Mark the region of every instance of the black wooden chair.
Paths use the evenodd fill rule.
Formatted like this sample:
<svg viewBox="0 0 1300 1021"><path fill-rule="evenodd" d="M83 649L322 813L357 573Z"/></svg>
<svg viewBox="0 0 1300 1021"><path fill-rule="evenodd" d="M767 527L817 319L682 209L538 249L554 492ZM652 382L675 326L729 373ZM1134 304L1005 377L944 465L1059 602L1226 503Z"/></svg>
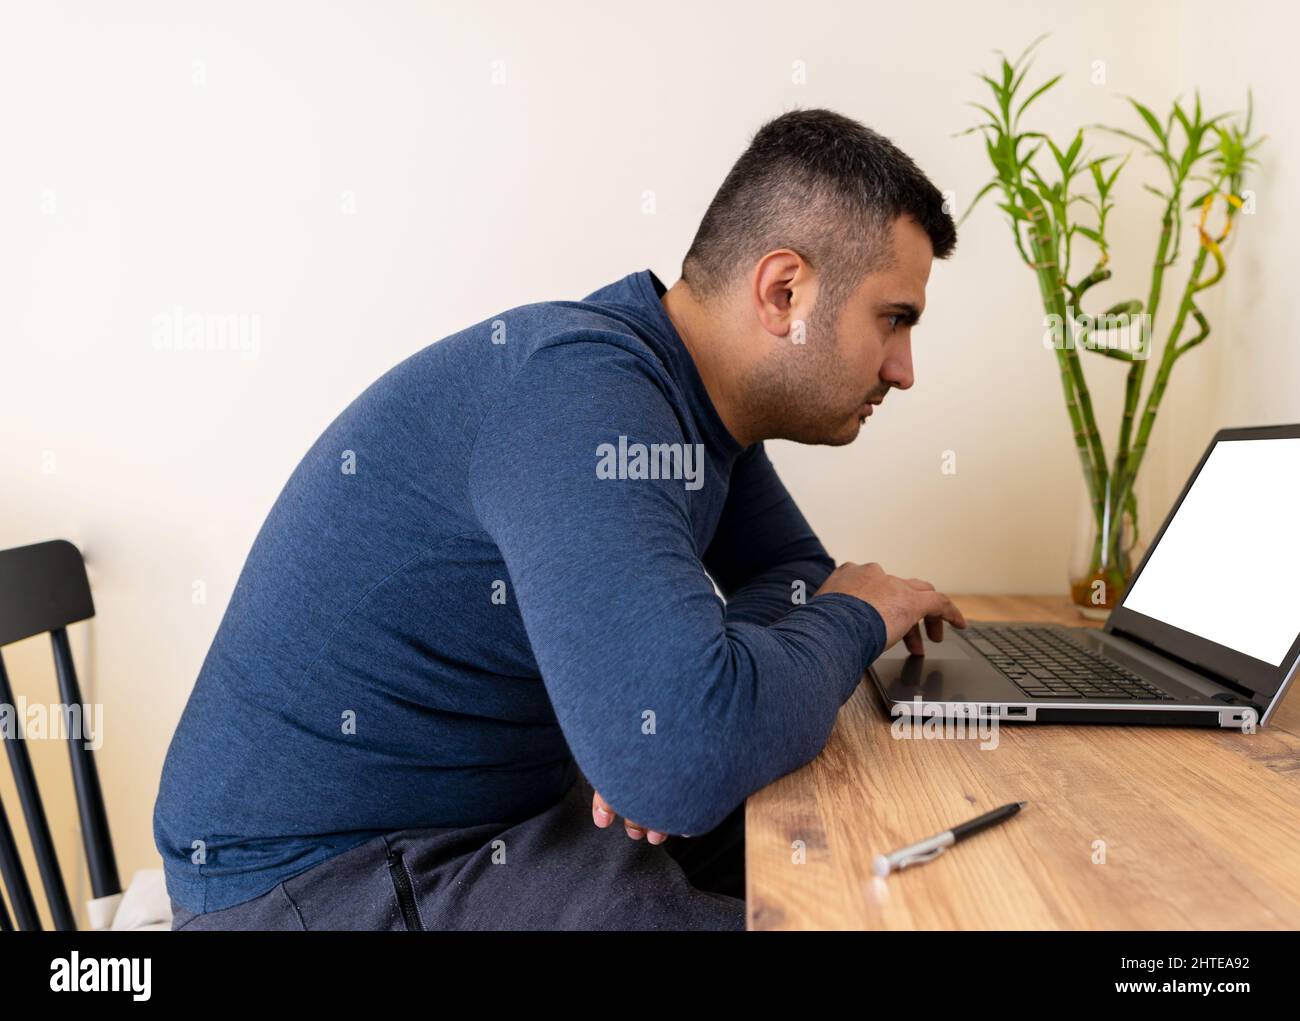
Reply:
<svg viewBox="0 0 1300 1021"><path fill-rule="evenodd" d="M81 711L82 728L73 727L69 707L83 706L66 630L68 625L94 616L94 608L83 559L77 547L67 541L57 540L0 551L0 702L9 708L10 725L0 728L53 922L58 930L77 929L27 748L23 721L18 718L13 692L3 661L3 646L43 633L49 633L68 738L73 783L94 898L113 898L122 892L97 771L84 728L88 713ZM42 928L4 804L0 803L0 870L18 928L29 931ZM14 922L0 899L0 929L13 930Z"/></svg>

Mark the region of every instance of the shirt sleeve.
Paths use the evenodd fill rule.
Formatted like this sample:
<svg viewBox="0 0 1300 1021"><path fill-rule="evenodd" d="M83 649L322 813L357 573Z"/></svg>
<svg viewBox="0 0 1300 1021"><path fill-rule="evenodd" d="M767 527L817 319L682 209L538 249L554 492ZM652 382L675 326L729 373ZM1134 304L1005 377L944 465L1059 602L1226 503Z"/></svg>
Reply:
<svg viewBox="0 0 1300 1021"><path fill-rule="evenodd" d="M733 465L730 487L714 539L705 553L704 564L727 599L727 621L769 625L805 601L822 585L836 566L807 522L772 466L762 442L746 450Z"/></svg>
<svg viewBox="0 0 1300 1021"><path fill-rule="evenodd" d="M885 646L885 626L877 610L858 598L837 592L813 598L768 627L727 618L701 561L688 510L687 480L607 477L597 470L601 444L687 444L683 426L649 360L607 342L577 340L541 348L524 363L480 427L470 462L470 495L481 524L499 548L536 662L566 741L584 775L618 812L646 827L671 833L701 834L715 827L751 793L815 758L863 671ZM706 474L704 485L722 484Z"/></svg>

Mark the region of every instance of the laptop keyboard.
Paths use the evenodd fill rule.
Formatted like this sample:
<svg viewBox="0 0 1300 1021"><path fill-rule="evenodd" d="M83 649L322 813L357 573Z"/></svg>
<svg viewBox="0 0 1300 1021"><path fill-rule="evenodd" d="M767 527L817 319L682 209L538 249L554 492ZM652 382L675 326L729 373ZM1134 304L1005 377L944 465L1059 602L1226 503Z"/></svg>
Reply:
<svg viewBox="0 0 1300 1021"><path fill-rule="evenodd" d="M1084 650L1050 627L1002 627L987 625L971 625L960 634L1027 695L1033 698L1065 698L1103 701L1160 700L1174 701L1173 697L1117 664Z"/></svg>

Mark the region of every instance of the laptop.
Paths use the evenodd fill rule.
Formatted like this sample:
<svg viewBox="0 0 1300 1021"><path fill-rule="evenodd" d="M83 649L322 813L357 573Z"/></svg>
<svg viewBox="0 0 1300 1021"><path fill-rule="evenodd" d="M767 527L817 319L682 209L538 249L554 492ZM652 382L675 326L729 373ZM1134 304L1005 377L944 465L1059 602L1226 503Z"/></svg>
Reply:
<svg viewBox="0 0 1300 1021"><path fill-rule="evenodd" d="M1296 674L1300 656L1300 425L1223 429L1216 434L1102 629L1027 623L972 622L964 631L947 626L943 642L925 641L924 655L910 655L901 641L877 659L868 672L891 715L936 718L995 718L1002 722L1156 724L1222 727L1250 731L1268 724Z"/></svg>

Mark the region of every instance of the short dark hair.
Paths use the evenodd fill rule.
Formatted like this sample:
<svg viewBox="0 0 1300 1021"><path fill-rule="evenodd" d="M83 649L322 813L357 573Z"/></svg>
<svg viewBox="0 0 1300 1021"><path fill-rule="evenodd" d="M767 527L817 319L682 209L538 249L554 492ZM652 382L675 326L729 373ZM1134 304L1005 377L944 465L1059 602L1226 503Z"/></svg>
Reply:
<svg viewBox="0 0 1300 1021"><path fill-rule="evenodd" d="M820 275L818 306L836 310L868 273L886 266L892 255L888 233L897 217L908 214L927 232L936 258L947 258L956 244L956 228L941 193L908 156L887 139L853 119L825 109L792 110L762 125L729 173L708 208L683 263L681 275L692 292L705 299L717 294L766 253L785 246L801 254Z"/></svg>

